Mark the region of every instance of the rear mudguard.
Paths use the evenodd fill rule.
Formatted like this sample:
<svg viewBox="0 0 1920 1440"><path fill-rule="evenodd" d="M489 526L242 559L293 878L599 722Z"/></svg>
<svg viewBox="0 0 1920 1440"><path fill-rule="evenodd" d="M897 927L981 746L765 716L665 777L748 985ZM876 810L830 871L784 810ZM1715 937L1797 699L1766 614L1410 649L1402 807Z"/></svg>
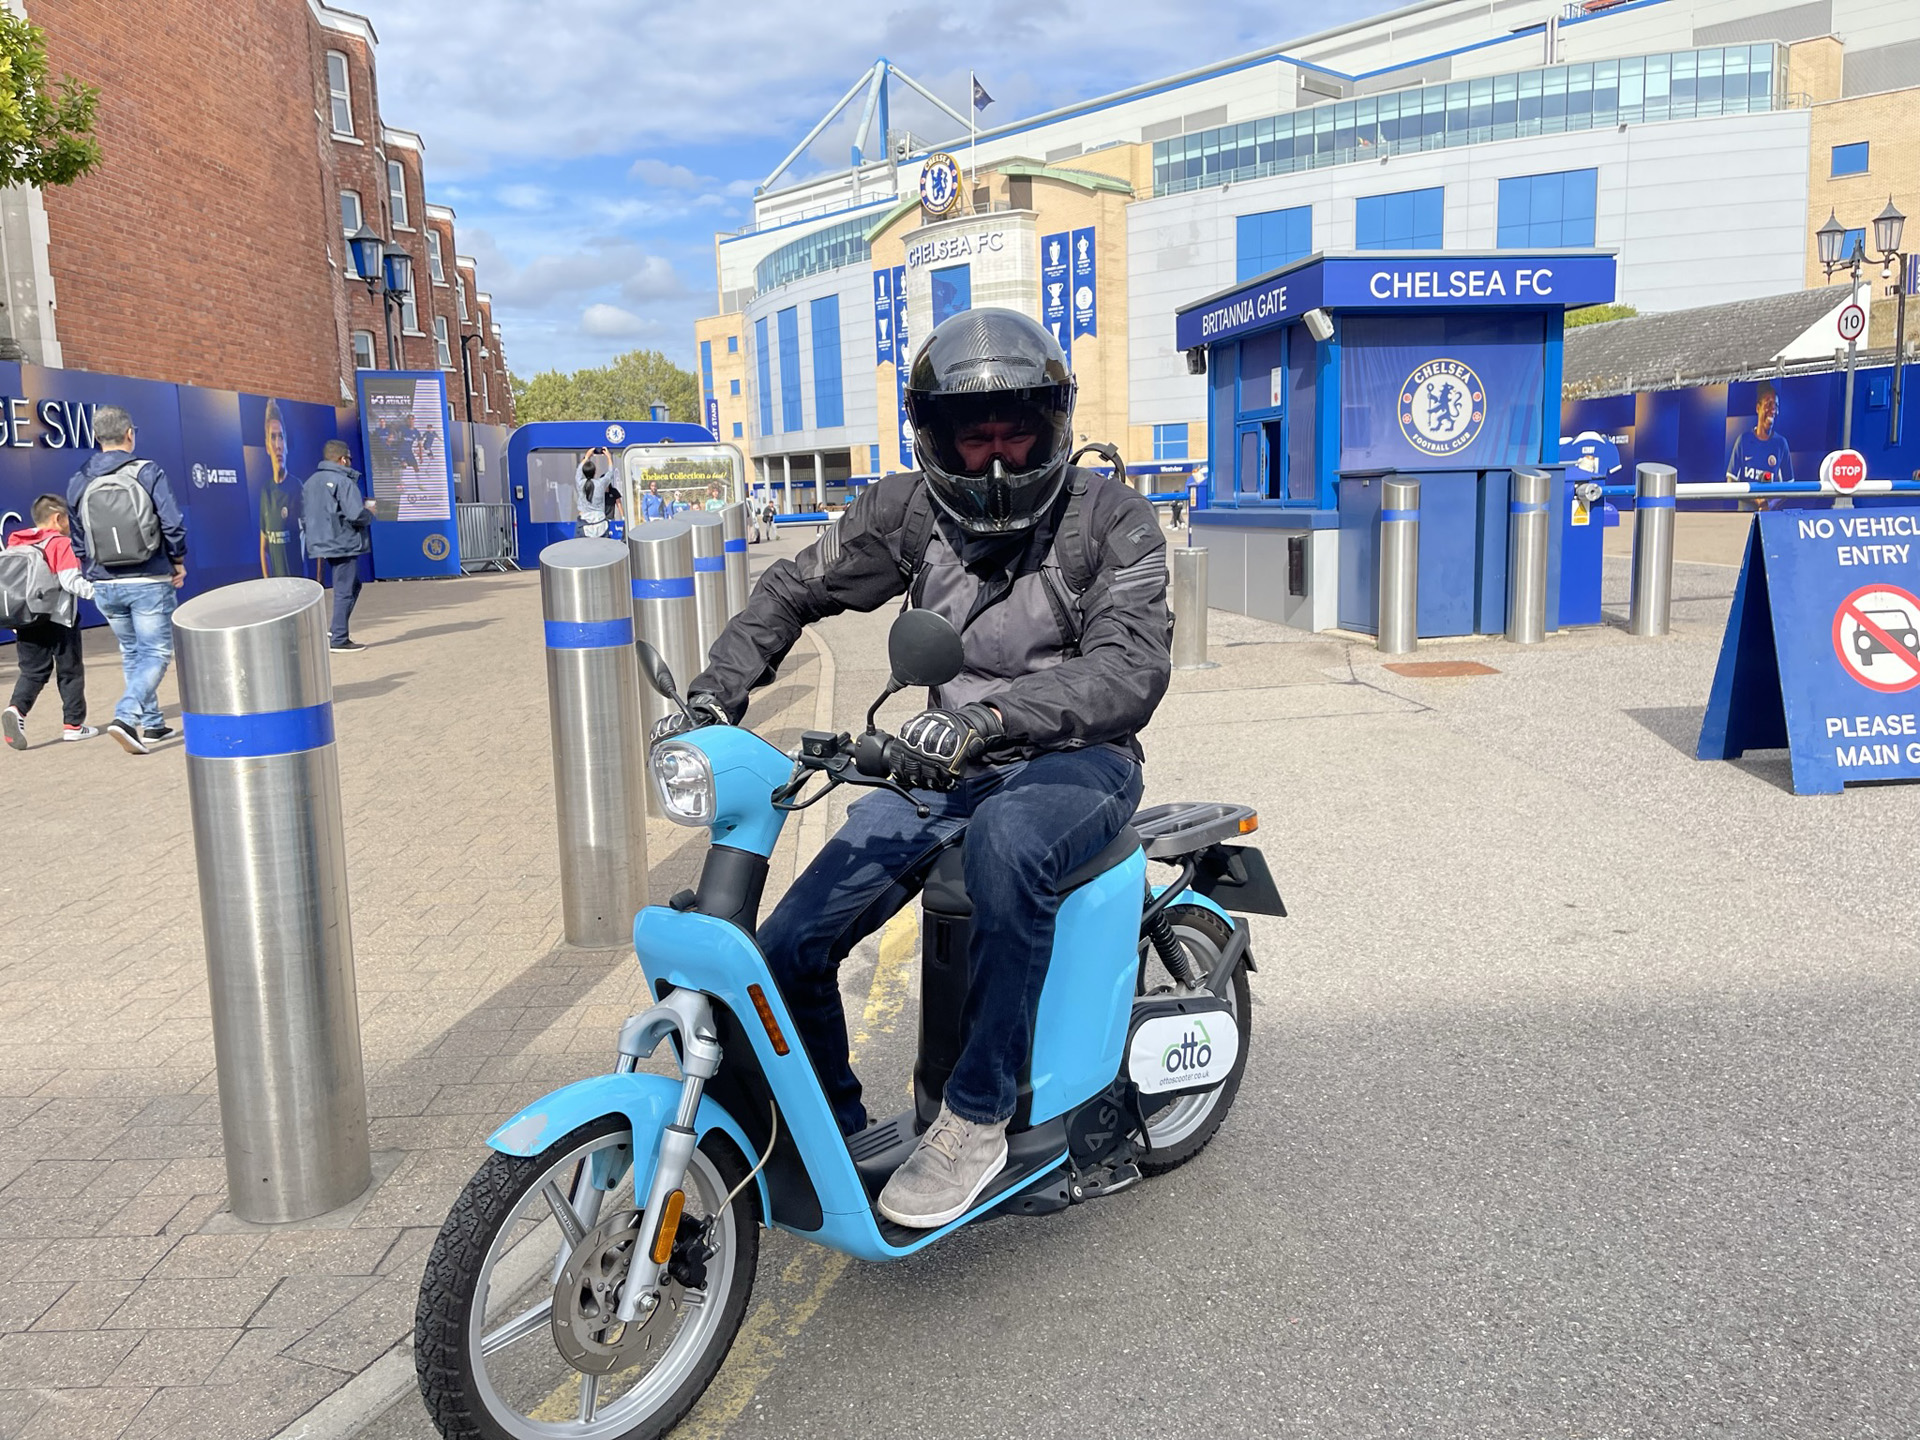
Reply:
<svg viewBox="0 0 1920 1440"><path fill-rule="evenodd" d="M635 1162L634 1193L644 1198L649 1192L659 1148L658 1136L677 1114L682 1082L654 1073L634 1072L598 1075L566 1086L529 1105L492 1134L486 1144L502 1154L531 1158L580 1126L610 1114L622 1114L631 1124ZM701 1140L716 1129L730 1138L750 1167L759 1157L739 1125L724 1108L703 1096L694 1127ZM755 1177L762 1219L771 1213L763 1175Z"/></svg>
<svg viewBox="0 0 1920 1440"><path fill-rule="evenodd" d="M1173 906L1193 905L1213 912L1227 925L1230 931L1242 928L1242 923L1210 897L1190 888L1171 902ZM1249 971L1257 969L1249 949L1245 954L1244 961ZM1156 887L1153 894L1157 897L1165 887Z"/></svg>

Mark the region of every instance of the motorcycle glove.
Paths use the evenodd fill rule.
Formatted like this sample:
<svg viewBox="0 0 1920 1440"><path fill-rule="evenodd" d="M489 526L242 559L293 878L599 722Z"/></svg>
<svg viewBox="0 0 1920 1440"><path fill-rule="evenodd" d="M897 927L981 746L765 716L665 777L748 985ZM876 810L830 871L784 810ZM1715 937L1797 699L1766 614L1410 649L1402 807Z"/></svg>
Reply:
<svg viewBox="0 0 1920 1440"><path fill-rule="evenodd" d="M929 709L913 717L903 726L899 737L906 752L899 763L900 777L908 786L947 790L955 786L966 763L983 753L993 741L1004 735L1004 725L999 715L986 704L970 703L955 710Z"/></svg>
<svg viewBox="0 0 1920 1440"><path fill-rule="evenodd" d="M712 695L697 693L687 698L685 715L676 709L656 722L649 740L654 743L691 730L709 725L725 725L731 723L725 707Z"/></svg>

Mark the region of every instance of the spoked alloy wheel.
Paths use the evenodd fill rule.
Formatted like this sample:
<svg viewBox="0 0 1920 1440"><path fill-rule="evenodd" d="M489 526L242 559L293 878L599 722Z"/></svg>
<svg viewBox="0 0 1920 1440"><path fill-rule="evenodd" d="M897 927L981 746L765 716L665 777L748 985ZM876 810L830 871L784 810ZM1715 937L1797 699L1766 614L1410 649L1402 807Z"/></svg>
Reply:
<svg viewBox="0 0 1920 1440"><path fill-rule="evenodd" d="M1250 993L1244 959L1234 968L1219 997L1227 1003L1239 1032L1239 1055L1227 1079L1211 1090L1169 1097L1156 1108L1153 1097L1142 1097L1152 1150L1136 1160L1141 1170L1150 1176L1167 1172L1186 1162L1203 1149L1223 1122L1239 1088L1248 1057L1250 1042ZM1176 937L1203 976L1209 975L1228 945L1232 932L1216 913L1199 905L1173 905L1166 912ZM1199 994L1169 973L1148 940L1141 939L1142 972L1138 990L1139 996Z"/></svg>
<svg viewBox="0 0 1920 1440"><path fill-rule="evenodd" d="M443 1436L451 1440L655 1440L680 1420L710 1383L738 1330L752 1287L759 1233L751 1187L725 1202L748 1168L729 1141L716 1135L694 1153L684 1184L685 1208L660 1306L622 1328L614 1312L630 1256L653 1235L634 1201L630 1134L624 1118L609 1116L582 1126L534 1158L491 1155L455 1203L429 1258L416 1317L416 1366L422 1397Z"/></svg>

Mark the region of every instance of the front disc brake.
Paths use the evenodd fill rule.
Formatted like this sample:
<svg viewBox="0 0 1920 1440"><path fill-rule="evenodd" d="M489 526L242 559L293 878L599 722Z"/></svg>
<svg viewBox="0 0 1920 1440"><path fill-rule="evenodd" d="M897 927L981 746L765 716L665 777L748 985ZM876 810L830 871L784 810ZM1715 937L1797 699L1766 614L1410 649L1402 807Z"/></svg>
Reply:
<svg viewBox="0 0 1920 1440"><path fill-rule="evenodd" d="M641 1215L631 1209L616 1212L588 1231L569 1256L554 1290L550 1324L558 1351L573 1368L587 1374L606 1375L635 1362L646 1345L646 1328L655 1311L644 1312L623 1326L617 1314L620 1293L629 1272L631 1259L639 1242Z"/></svg>

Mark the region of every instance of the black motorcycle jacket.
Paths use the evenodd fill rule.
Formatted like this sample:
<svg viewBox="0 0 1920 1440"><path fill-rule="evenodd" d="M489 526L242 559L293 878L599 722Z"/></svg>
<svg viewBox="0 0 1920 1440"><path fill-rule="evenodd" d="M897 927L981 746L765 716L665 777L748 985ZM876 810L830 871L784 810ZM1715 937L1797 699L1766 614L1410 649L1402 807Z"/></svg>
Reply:
<svg viewBox="0 0 1920 1440"><path fill-rule="evenodd" d="M937 611L962 633L965 662L961 675L931 694L929 704L952 708L975 700L992 704L1003 716L1006 732L989 759L1028 758L1037 753L1111 743L1140 758L1136 732L1145 726L1168 686L1171 671L1165 543L1150 503L1117 479L1075 468L1050 513L1028 533L984 539L968 535L936 508L923 555L909 555L910 509L928 504L919 472L888 476L864 490L839 523L839 554L824 564L819 543L770 567L712 648L708 667L689 688L718 698L736 724L745 714L749 688L769 677L808 623L845 611L870 612L912 590L912 604ZM1068 535L1067 511L1076 486L1084 490L1073 523L1085 533ZM1068 547L1084 547L1085 562Z"/></svg>

